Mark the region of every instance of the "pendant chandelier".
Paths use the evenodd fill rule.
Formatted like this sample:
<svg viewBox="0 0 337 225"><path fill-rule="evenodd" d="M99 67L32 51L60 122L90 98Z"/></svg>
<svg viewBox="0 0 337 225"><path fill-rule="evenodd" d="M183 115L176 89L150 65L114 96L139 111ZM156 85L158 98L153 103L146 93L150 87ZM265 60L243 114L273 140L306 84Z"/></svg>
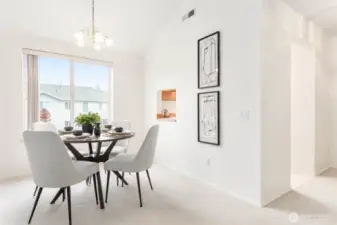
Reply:
<svg viewBox="0 0 337 225"><path fill-rule="evenodd" d="M113 45L113 41L109 38L108 37L103 35L97 28L95 24L95 0L92 0L92 22L90 26L85 27L82 29L75 32L74 36L76 40L79 47L90 46L94 48L94 49L98 51L103 47L110 47Z"/></svg>

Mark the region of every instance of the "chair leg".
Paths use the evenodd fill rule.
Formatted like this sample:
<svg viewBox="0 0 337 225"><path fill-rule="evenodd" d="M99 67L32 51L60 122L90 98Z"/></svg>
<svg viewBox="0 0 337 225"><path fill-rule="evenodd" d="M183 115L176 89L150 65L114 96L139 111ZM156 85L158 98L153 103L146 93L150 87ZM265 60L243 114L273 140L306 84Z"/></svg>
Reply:
<svg viewBox="0 0 337 225"><path fill-rule="evenodd" d="M71 188L69 187L66 188L67 192L67 195L68 209L69 225L72 225L72 221L71 206Z"/></svg>
<svg viewBox="0 0 337 225"><path fill-rule="evenodd" d="M139 196L140 206L141 208L143 206L142 201L141 186L140 185L139 172L136 173L137 178L138 192Z"/></svg>
<svg viewBox="0 0 337 225"><path fill-rule="evenodd" d="M55 196L50 203L50 204L54 204L56 201L61 195L64 191L64 188L60 188L56 195Z"/></svg>
<svg viewBox="0 0 337 225"><path fill-rule="evenodd" d="M116 179L117 183L117 186L119 186L119 179L120 178L116 177L117 181Z"/></svg>
<svg viewBox="0 0 337 225"><path fill-rule="evenodd" d="M96 179L96 175L93 175L94 188L95 194L96 203L98 206L98 202L97 189L97 182L96 184L97 180Z"/></svg>
<svg viewBox="0 0 337 225"><path fill-rule="evenodd" d="M126 181L118 171L112 171L119 179L120 181L126 185L128 185L127 181Z"/></svg>
<svg viewBox="0 0 337 225"><path fill-rule="evenodd" d="M122 172L122 176L124 180L124 172ZM122 187L124 187L124 182L122 182Z"/></svg>
<svg viewBox="0 0 337 225"><path fill-rule="evenodd" d="M43 188L40 187L38 191L37 196L35 200L35 202L30 216L28 224L30 224L32 220L34 213L36 209L36 207L40 198Z"/></svg>
<svg viewBox="0 0 337 225"><path fill-rule="evenodd" d="M35 196L38 189L38 186L36 186L33 196Z"/></svg>
<svg viewBox="0 0 337 225"><path fill-rule="evenodd" d="M62 193L63 197L63 203L65 201L66 195L66 191L67 190L63 189L63 195Z"/></svg>
<svg viewBox="0 0 337 225"><path fill-rule="evenodd" d="M110 175L110 171L107 171L107 175L106 190L106 197L105 201L107 204L108 198L109 189Z"/></svg>
<svg viewBox="0 0 337 225"><path fill-rule="evenodd" d="M148 179L151 189L152 191L153 189L153 188L151 180L150 175L148 170L146 170L147 175Z"/></svg>

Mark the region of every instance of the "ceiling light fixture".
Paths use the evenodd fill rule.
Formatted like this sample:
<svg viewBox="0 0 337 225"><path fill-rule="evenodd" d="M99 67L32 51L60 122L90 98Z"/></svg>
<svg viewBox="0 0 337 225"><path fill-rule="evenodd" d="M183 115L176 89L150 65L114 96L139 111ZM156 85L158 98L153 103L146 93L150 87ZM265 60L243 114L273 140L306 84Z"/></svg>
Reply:
<svg viewBox="0 0 337 225"><path fill-rule="evenodd" d="M74 33L74 38L76 39L78 47L91 46L97 51L99 51L103 46L108 47L112 47L113 43L112 39L108 38L109 37L103 35L97 28L95 24L95 0L92 0L92 23L91 25L80 30Z"/></svg>

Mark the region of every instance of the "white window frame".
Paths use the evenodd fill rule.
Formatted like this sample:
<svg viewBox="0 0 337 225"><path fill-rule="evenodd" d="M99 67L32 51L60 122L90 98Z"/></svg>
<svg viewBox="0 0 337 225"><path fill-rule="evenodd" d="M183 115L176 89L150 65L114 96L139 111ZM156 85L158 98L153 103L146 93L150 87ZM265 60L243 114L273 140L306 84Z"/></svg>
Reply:
<svg viewBox="0 0 337 225"><path fill-rule="evenodd" d="M32 129L32 123L39 121L39 115L40 101L39 97L40 93L39 88L39 82L38 57L43 57L60 58L68 60L70 63L69 69L70 85L70 103L69 101L70 119L71 123L74 123L75 115L74 116L75 106L74 92L75 84L75 77L74 64L77 63L86 63L86 64L106 66L109 67L109 86L108 90L109 96L108 105L109 103L108 112L108 119L110 122L113 118L113 91L112 93L114 76L113 69L113 63L111 62L93 59L88 58L78 57L67 55L34 50L30 49L23 49L23 57L27 57L28 61L28 69L27 80L28 84L27 93L28 98L27 111L28 114L27 121L24 120L24 129ZM88 105L89 108L89 102Z"/></svg>

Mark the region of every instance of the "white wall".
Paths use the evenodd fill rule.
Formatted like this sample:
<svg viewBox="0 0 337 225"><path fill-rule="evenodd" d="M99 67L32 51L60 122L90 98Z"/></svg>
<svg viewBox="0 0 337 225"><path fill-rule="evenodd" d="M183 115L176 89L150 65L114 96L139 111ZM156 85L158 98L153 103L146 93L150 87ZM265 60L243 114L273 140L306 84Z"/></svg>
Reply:
<svg viewBox="0 0 337 225"><path fill-rule="evenodd" d="M22 114L23 110L22 105L22 73L21 69L22 59L21 54L23 48L28 48L42 50L64 54L72 55L110 61L114 63L114 118L118 120L122 120L126 119L132 121L132 128L137 134L135 138L131 141L131 148L138 146L143 137L143 58L137 55L126 53L116 53L110 50L103 50L98 53L90 49L79 49L74 43L67 43L45 38L39 38L20 33L1 31L0 40L0 50L1 73L2 81L0 85L0 102L1 108L0 113L2 120L2 128L0 132L1 152L4 157L0 157L0 179L23 175L29 173L27 160L22 141L20 140L22 129Z"/></svg>
<svg viewBox="0 0 337 225"><path fill-rule="evenodd" d="M336 139L337 133L337 75L337 37L333 37L335 38L332 38L330 43L329 60L329 71L331 75L330 86L330 94L331 102L330 100L331 108L331 121L332 119L331 128L331 159L331 163L334 168L337 168L337 137Z"/></svg>
<svg viewBox="0 0 337 225"><path fill-rule="evenodd" d="M261 90L262 88L261 119L261 204L265 205L270 202L279 197L290 190L290 39L285 27L290 26L283 21L289 16L285 14L284 4L276 0L263 0L263 28L261 34L262 47L260 52L262 60L261 67L262 71Z"/></svg>
<svg viewBox="0 0 337 225"><path fill-rule="evenodd" d="M315 80L315 174L318 175L323 172L327 169L331 167L332 163L331 153L332 147L332 142L333 138L331 130L332 119L331 94L331 81L332 75L330 69L331 66L329 61L331 48L331 40L334 38L326 32L316 27L315 29L317 38L314 45L315 47L316 66L315 71L316 71Z"/></svg>
<svg viewBox="0 0 337 225"><path fill-rule="evenodd" d="M311 143L311 169L316 174L329 167L330 130L328 126L330 122L329 113L329 92L328 83L329 77L328 66L326 62L329 36L319 28L279 0L264 0L264 24L262 34L263 47L261 52L262 58L262 107L261 111L262 131L262 154L262 194L261 203L265 205L290 190L291 146L291 125L292 121L291 114L291 91L294 96L304 97L304 92L311 105L311 112L305 111L294 102L298 110L297 114L292 114L299 118L301 113L309 115L307 127L311 124L310 135L306 141ZM295 43L300 43L310 49L305 54L310 54L311 59L305 64L300 61L291 62L291 46ZM295 67L299 74L302 84L291 89L291 63L296 63L297 68ZM307 156L304 152L296 156L300 164ZM297 121L299 126L303 125Z"/></svg>
<svg viewBox="0 0 337 225"><path fill-rule="evenodd" d="M283 3L277 0L249 1L222 1L218 0L206 1L197 0L186 3L159 35L147 55L145 81L145 120L147 125L153 123L156 106L157 91L161 89L177 88L177 106L178 124L161 124L161 130L157 158L158 162L212 184L255 204L265 205L284 194L290 190L291 146L291 46L294 41L304 40L315 48L314 60L320 67L313 67L314 89L311 96L315 103L312 118L312 139L315 162L313 170L329 165L326 159L329 158L329 146L323 143L329 143L329 131L326 126L328 119L327 91L325 89L329 75L325 72L326 66L323 62L325 55L322 46L322 31ZM221 90L221 147L216 147L197 143L197 93L202 91L197 89L197 39L218 30L221 32L221 87L212 90ZM195 7L197 16L183 23L180 19L183 14ZM212 163L207 167L208 157ZM315 130L319 126L319 131Z"/></svg>
<svg viewBox="0 0 337 225"><path fill-rule="evenodd" d="M157 106L157 94L159 90L175 88L177 92L176 108L178 117L178 123L161 123L159 141L157 151L157 161L171 168L217 186L255 204L260 204L260 65L260 26L261 6L259 0L254 1L238 0L234 1L224 0L198 0L187 2L172 18L170 22L159 35L147 55L145 81L145 120L147 126L156 122L155 117ZM221 87L207 90L197 90L197 40L215 31L221 31ZM221 147L197 143L197 93L211 90L221 90ZM196 9L196 16L185 22L181 21L182 15L194 8ZM210 166L206 165L210 157Z"/></svg>
<svg viewBox="0 0 337 225"><path fill-rule="evenodd" d="M304 43L292 43L291 48L291 123L291 172L294 174L306 177L310 177L315 175L314 167L315 163L315 70L316 66L315 57L315 51L313 47Z"/></svg>

